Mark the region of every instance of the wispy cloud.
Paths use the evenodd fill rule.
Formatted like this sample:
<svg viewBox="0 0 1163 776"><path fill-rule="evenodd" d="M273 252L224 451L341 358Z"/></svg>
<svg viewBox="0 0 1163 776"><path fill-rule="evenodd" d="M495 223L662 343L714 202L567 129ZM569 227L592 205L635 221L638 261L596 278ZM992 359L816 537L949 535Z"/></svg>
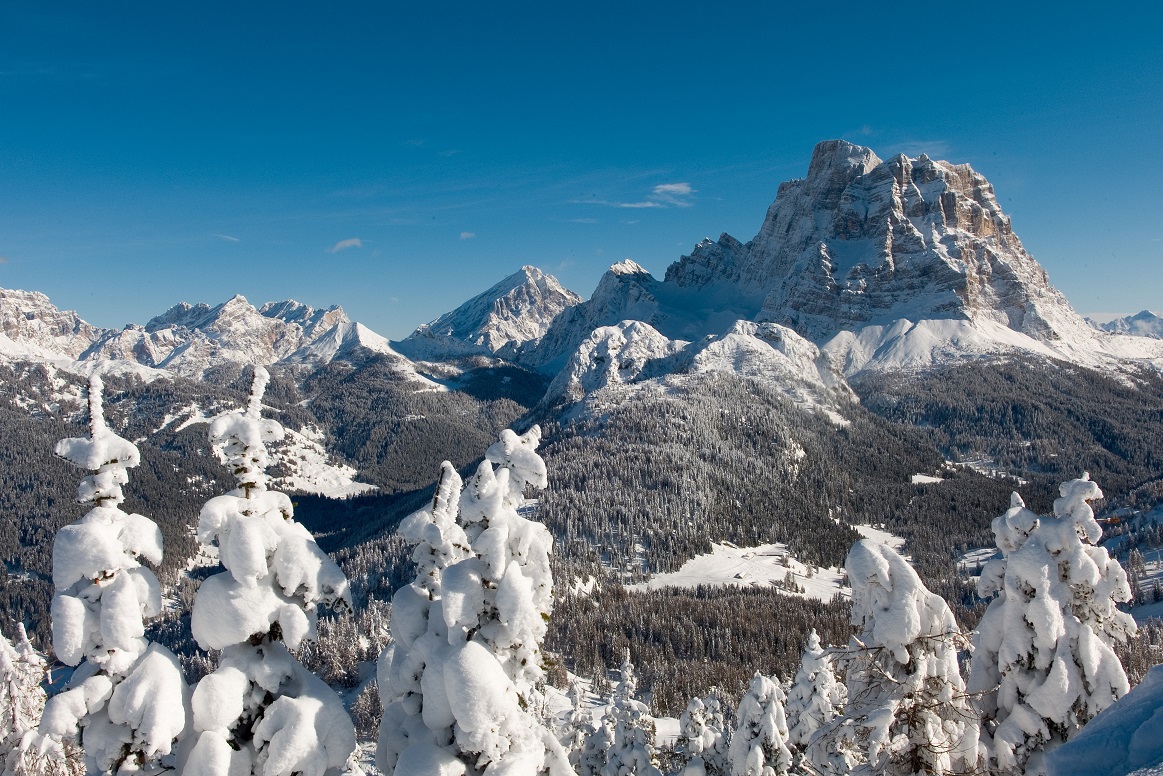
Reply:
<svg viewBox="0 0 1163 776"><path fill-rule="evenodd" d="M7 264L9 260L6 256L0 255L0 265L2 265Z"/></svg>
<svg viewBox="0 0 1163 776"><path fill-rule="evenodd" d="M222 240L234 243L239 243L240 239L236 237L224 234L215 233L211 233L211 236L218 238Z"/></svg>
<svg viewBox="0 0 1163 776"><path fill-rule="evenodd" d="M654 187L650 200L679 207L686 207L691 206L690 198L695 192L690 183L683 182L671 184L662 184Z"/></svg>
<svg viewBox="0 0 1163 776"><path fill-rule="evenodd" d="M473 239L477 237L476 233L468 231L461 231L459 237L460 240L468 240Z"/></svg>
<svg viewBox="0 0 1163 776"><path fill-rule="evenodd" d="M644 199L637 201L573 200L573 204L593 204L626 209L640 209L682 207L689 207L693 205L691 198L698 191L686 182L662 184L654 186L650 193Z"/></svg>
<svg viewBox="0 0 1163 776"><path fill-rule="evenodd" d="M358 238L349 238L338 242L334 245L326 250L327 253L335 254L341 251L352 248L362 248L363 244L362 240Z"/></svg>
<svg viewBox="0 0 1163 776"><path fill-rule="evenodd" d="M595 218L572 218L565 221L569 223L586 224L595 224L599 223L599 220Z"/></svg>

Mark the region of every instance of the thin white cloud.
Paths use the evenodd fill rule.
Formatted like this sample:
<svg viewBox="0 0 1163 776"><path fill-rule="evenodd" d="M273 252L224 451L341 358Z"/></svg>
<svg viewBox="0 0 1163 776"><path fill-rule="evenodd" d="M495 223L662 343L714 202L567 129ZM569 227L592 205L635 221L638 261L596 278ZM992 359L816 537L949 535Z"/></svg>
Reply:
<svg viewBox="0 0 1163 776"><path fill-rule="evenodd" d="M695 192L690 183L681 182L670 184L663 184L655 186L650 196L651 200L679 207L689 207L692 203L688 200Z"/></svg>
<svg viewBox="0 0 1163 776"><path fill-rule="evenodd" d="M358 238L349 238L338 242L334 245L326 250L327 253L335 254L341 251L352 248L362 248L363 244L362 240Z"/></svg>
<svg viewBox="0 0 1163 776"><path fill-rule="evenodd" d="M240 239L236 237L224 234L212 233L211 236L221 239L228 242L239 243Z"/></svg>
<svg viewBox="0 0 1163 776"><path fill-rule="evenodd" d="M645 209L679 207L689 207L693 205L691 198L697 191L687 181L678 183L662 184L654 186L650 193L643 200L637 201L579 200L573 200L573 204L589 204L628 209Z"/></svg>
<svg viewBox="0 0 1163 776"><path fill-rule="evenodd" d="M468 240L473 239L477 237L476 233L468 231L461 231L459 237L460 240Z"/></svg>
<svg viewBox="0 0 1163 776"><path fill-rule="evenodd" d="M599 223L598 219L594 218L575 218L571 219L567 219L567 223L590 224L595 224Z"/></svg>

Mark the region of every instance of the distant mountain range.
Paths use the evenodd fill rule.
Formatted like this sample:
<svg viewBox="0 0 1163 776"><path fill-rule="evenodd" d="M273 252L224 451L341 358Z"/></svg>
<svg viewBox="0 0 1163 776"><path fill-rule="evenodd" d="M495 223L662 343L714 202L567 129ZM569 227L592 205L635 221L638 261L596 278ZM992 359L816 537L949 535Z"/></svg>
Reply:
<svg viewBox="0 0 1163 776"><path fill-rule="evenodd" d="M321 311L289 300L255 307L240 295L216 306L181 303L143 325L113 331L92 326L72 312L59 311L39 292L0 291L0 357L75 361L83 371L104 360L198 379L224 364L288 365L310 370L334 361L359 362L370 357L383 359L418 380L447 371L420 365L482 356L506 361L556 377L552 391L560 396L666 369L688 370L708 363L706 337L760 354L775 339L817 353L795 379L813 382L835 372L849 378L867 371L928 368L984 356L1021 352L1093 367L1163 363L1163 321L1147 312L1095 328L1076 313L1015 235L987 180L968 166L900 155L883 162L871 150L842 141L825 141L815 148L806 178L783 183L756 236L746 244L725 233L716 241L705 240L669 267L662 281L628 259L612 266L586 301L535 267L527 266L393 345L334 306ZM586 378L598 352L626 367Z"/></svg>

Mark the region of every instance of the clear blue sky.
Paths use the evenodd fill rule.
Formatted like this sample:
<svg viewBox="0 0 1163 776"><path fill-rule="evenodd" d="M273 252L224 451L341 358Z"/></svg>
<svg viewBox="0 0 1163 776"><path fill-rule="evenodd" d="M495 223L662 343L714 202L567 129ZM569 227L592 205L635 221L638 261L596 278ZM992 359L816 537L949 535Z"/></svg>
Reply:
<svg viewBox="0 0 1163 776"><path fill-rule="evenodd" d="M318 307L336 303L377 331L396 339L530 262L586 297L610 263L631 257L657 275L704 236L753 237L782 180L803 176L814 143L836 136L871 146L882 158L900 151L969 163L990 178L1020 237L1081 313L1163 309L1163 13L1156 4L1109 4L1089 17L1066 5L1048 13L1010 4L827 5L737 2L724 11L706 3L339 3L29 3L0 2L0 286L38 290L99 326L141 323L179 301L218 303L239 292L255 303L291 297Z"/></svg>

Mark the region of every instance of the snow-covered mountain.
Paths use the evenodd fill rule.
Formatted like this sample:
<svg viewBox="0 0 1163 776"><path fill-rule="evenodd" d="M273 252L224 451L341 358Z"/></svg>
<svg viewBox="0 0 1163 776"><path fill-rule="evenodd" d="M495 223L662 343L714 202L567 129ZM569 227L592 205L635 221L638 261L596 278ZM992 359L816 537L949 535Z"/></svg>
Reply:
<svg viewBox="0 0 1163 776"><path fill-rule="evenodd" d="M1159 339L1163 339L1163 318L1147 310L1143 310L1137 314L1120 318L1101 324L1092 322L1095 327L1109 333L1124 334Z"/></svg>
<svg viewBox="0 0 1163 776"><path fill-rule="evenodd" d="M81 355L81 360L122 359L168 370L189 377L197 377L222 364L297 364L322 365L341 355L351 355L362 349L369 354L395 355L385 339L360 324L351 321L338 306L319 311L294 301L271 303L257 309L239 294L218 306L180 304L148 322L144 327L131 325L120 331L108 332Z"/></svg>
<svg viewBox="0 0 1163 776"><path fill-rule="evenodd" d="M416 360L440 360L450 356L484 354L510 358L519 347L541 340L551 323L558 315L582 301L578 295L565 288L553 277L532 266L523 266L520 270L436 320L418 327L414 333L398 344L399 351Z"/></svg>
<svg viewBox="0 0 1163 776"><path fill-rule="evenodd" d="M823 410L836 419L833 409L853 401L854 394L820 349L791 330L778 324L737 321L731 329L720 335L710 335L694 343L668 339L647 323L627 320L616 325L599 327L581 344L547 390L545 404L573 402L608 388L633 385L668 376L722 373L761 380L777 387L798 406Z"/></svg>
<svg viewBox="0 0 1163 776"><path fill-rule="evenodd" d="M422 380L408 360L393 351L387 339L349 318L339 306L318 310L291 300L266 304L257 309L239 294L218 306L180 303L142 326L131 324L120 330L96 328L71 311L60 311L41 293L0 289L0 358L11 361L49 362L67 371L84 375L101 365L102 371L134 372L148 379L169 373L199 380L214 368L226 365L275 364L317 367L335 360L358 361L371 357L386 358L412 379Z"/></svg>
<svg viewBox="0 0 1163 776"><path fill-rule="evenodd" d="M1143 341L1104 336L1094 330L1050 283L1046 272L1023 247L997 202L991 183L967 165L899 155L883 162L869 149L838 140L817 144L805 179L782 183L757 236L745 244L725 233L717 241L705 240L669 268L661 282L631 261L613 266L600 282L591 299L562 313L539 342L517 354L523 363L553 374L595 329L628 320L645 321L667 338L690 340L727 333L737 320L779 323L818 345L847 376L863 370L930 367L962 358L1024 352L1095 366L1122 360L1161 362L1163 348Z"/></svg>

